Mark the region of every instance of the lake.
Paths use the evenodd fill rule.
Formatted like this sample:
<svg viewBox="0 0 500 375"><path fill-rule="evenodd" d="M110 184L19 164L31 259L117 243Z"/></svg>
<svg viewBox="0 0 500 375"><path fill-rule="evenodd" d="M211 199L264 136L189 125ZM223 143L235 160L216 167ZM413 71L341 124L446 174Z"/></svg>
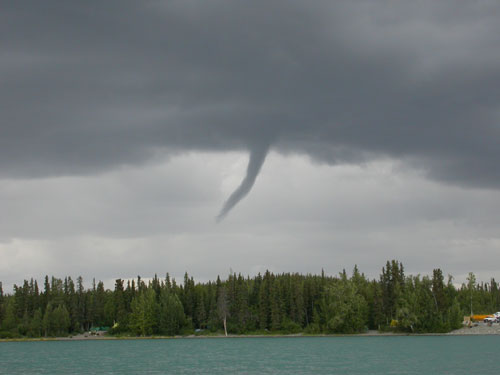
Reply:
<svg viewBox="0 0 500 375"><path fill-rule="evenodd" d="M0 342L0 374L202 374L421 374L500 374L500 336L440 336L344 337L234 338L175 339L23 342Z"/></svg>

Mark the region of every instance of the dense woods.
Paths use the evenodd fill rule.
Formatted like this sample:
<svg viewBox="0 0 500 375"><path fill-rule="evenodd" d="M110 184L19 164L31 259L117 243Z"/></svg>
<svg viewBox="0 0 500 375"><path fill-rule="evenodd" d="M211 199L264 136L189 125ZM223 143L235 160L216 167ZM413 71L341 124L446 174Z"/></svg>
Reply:
<svg viewBox="0 0 500 375"><path fill-rule="evenodd" d="M223 332L225 324L229 333L236 334L255 333L358 333L368 329L391 330L420 333L429 332L445 332L460 327L464 315L475 313L491 313L500 310L500 295L497 282L493 279L488 283L477 283L474 274L470 273L467 283L456 289L450 275L445 279L440 269L434 269L431 276L407 276L401 263L393 260L386 263L378 279L370 280L355 267L352 273L341 272L338 276L290 274L274 274L268 271L251 278L231 273L224 281L219 277L213 282L197 283L186 273L180 285L166 273L165 279L156 277L146 283L140 277L127 281L117 279L113 290L106 290L102 282L92 282L91 288L85 290L81 276L74 281L70 276L63 279L46 276L41 287L36 280L24 280L23 285L14 285L12 293L4 293L0 282L0 338L19 337L65 336L88 331L96 327L110 327L110 333L139 336Z"/></svg>

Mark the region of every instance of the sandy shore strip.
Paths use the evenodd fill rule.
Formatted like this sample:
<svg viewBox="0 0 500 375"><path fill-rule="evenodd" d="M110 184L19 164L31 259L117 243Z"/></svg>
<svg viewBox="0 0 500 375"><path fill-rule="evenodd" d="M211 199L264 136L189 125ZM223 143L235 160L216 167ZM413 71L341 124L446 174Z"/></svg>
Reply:
<svg viewBox="0 0 500 375"><path fill-rule="evenodd" d="M228 335L227 337L222 334L218 335L198 335L176 336L154 336L144 337L122 336L108 336L102 335L98 336L83 334L65 337L33 338L0 339L0 342L33 341L71 341L94 340L126 340L149 339L183 339L232 338L276 338L299 337L352 337L403 336L438 336L461 335L500 335L500 324L496 323L489 326L483 323L481 323L476 326L470 327L465 327L446 333L427 333L419 334L391 332L381 332L374 330L370 330L364 333L356 334L333 334L307 335L303 333L286 335L275 334L263 335Z"/></svg>
<svg viewBox="0 0 500 375"><path fill-rule="evenodd" d="M449 335L500 335L500 323L494 323L490 325L484 323L480 323L476 326L470 327L464 327L446 334Z"/></svg>

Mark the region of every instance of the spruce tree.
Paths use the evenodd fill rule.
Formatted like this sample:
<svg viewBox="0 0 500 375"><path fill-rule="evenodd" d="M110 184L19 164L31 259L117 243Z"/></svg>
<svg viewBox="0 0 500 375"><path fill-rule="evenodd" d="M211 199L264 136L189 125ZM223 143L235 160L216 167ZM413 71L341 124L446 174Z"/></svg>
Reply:
<svg viewBox="0 0 500 375"><path fill-rule="evenodd" d="M15 297L12 297L7 300L7 302L5 310L5 315L2 323L1 330L17 334L17 331L18 319L16 315Z"/></svg>
<svg viewBox="0 0 500 375"><path fill-rule="evenodd" d="M0 327L2 326L2 322L4 317L4 299L2 283L0 280Z"/></svg>
<svg viewBox="0 0 500 375"><path fill-rule="evenodd" d="M31 333L33 337L41 337L43 334L43 317L41 308L38 308L34 313L33 319L31 320L30 329Z"/></svg>
<svg viewBox="0 0 500 375"><path fill-rule="evenodd" d="M118 331L122 331L126 328L127 324L127 316L126 303L124 293L123 279L116 279L115 284L115 288L113 296L114 301L113 302L114 315L113 319L118 325Z"/></svg>

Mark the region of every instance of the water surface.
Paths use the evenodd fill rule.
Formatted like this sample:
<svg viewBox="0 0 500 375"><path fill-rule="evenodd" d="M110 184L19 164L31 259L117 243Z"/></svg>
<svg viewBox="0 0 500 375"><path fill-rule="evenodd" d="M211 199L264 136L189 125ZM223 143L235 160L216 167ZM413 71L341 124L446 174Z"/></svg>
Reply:
<svg viewBox="0 0 500 375"><path fill-rule="evenodd" d="M166 374L383 374L500 374L500 362L498 353L500 349L500 336L402 336L396 337L311 337L289 338L226 338L143 340L60 341L38 342L0 342L0 374Z"/></svg>

